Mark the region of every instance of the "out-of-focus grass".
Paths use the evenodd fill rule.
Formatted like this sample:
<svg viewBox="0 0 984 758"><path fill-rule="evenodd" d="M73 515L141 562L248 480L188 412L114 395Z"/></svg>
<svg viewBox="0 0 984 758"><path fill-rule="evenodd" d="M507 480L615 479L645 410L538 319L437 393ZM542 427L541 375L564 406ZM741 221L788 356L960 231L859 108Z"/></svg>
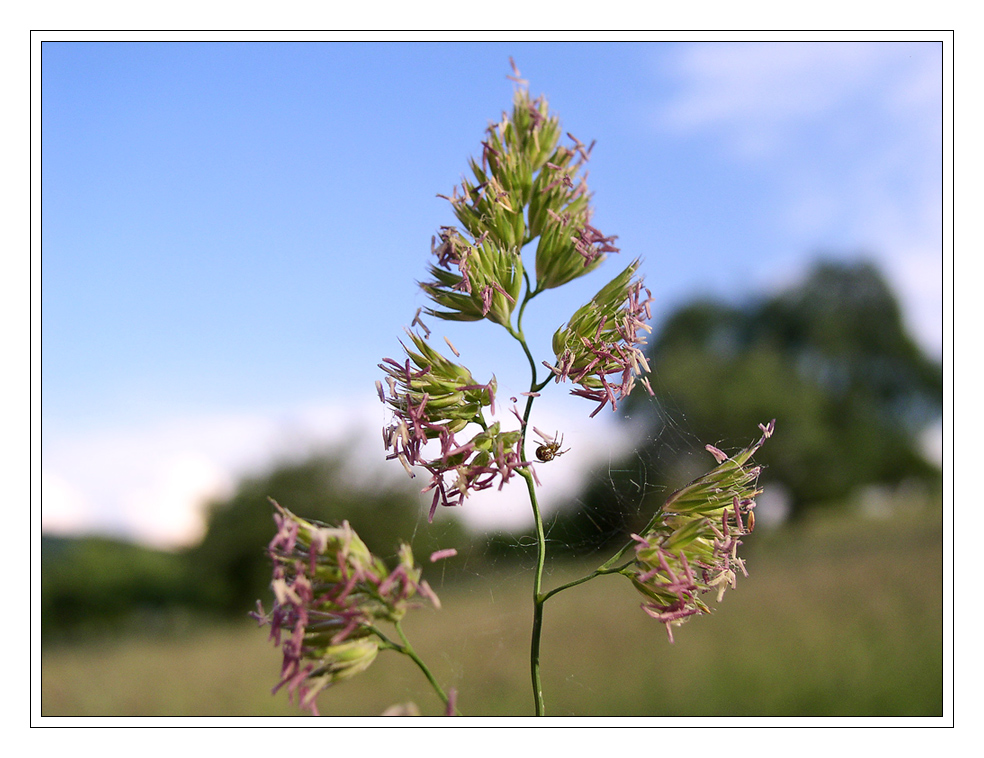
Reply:
<svg viewBox="0 0 984 758"><path fill-rule="evenodd" d="M623 577L603 577L555 596L546 604L542 669L548 716L942 716L942 521L926 514L880 521L829 518L750 537L745 550L750 574L710 615L691 620L676 631L676 644L669 645L664 628L639 610L639 597ZM203 716L274 716L299 714L282 693L268 694L279 672L279 655L253 624L206 628L180 637L58 647L42 652L42 716L198 715ZM532 713L528 665L530 572L511 566L441 590L444 609L413 612L404 624L410 637L441 683L458 688L461 712L477 716L524 716ZM323 716L374 716L396 702L415 701L426 716L443 710L415 667L402 656L384 652L367 672L318 696ZM566 565L547 578L547 588L585 573L585 568ZM429 565L424 571L439 586L439 572Z"/></svg>

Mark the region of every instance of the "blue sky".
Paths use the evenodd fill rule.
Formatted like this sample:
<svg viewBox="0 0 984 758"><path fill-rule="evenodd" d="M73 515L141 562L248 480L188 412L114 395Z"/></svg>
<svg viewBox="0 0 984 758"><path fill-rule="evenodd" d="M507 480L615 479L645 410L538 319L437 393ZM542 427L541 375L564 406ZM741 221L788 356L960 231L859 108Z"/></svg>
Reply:
<svg viewBox="0 0 984 758"><path fill-rule="evenodd" d="M438 193L450 193L477 151L485 126L511 104L508 57L513 55L534 94L544 93L565 127L583 141L598 140L589 165L598 228L619 236L620 256L601 269L609 275L638 256L654 299L654 322L697 293L741 299L794 283L821 251L848 259L863 255L877 261L902 300L909 326L931 355L942 356L943 337L943 49L941 43L178 43L45 43L42 48L42 474L44 527L64 532L103 531L161 544L188 542L200 528L196 504L207 495L226 491L239 473L310 441L377 430L385 417L373 390L380 358L398 354L401 331L424 301L414 283L425 276L431 235L453 217ZM523 358L487 324L445 329L477 377L494 372L509 393L524 390ZM537 300L528 334L545 360L552 331L608 278L601 272ZM375 435L359 455L383 457ZM559 400L547 422L566 417Z"/></svg>

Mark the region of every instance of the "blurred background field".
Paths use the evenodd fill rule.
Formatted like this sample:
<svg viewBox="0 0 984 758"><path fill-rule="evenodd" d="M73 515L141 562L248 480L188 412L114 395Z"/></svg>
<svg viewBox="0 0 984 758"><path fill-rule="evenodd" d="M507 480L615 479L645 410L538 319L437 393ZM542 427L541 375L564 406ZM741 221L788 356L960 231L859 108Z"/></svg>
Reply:
<svg viewBox="0 0 984 758"><path fill-rule="evenodd" d="M747 552L750 574L710 615L683 624L671 646L662 627L640 611L638 595L622 577L602 577L554 597L546 604L543 673L549 716L941 716L943 707L942 524L938 503L911 504L889 517L827 516L751 536ZM154 634L146 629L122 638L66 642L44 647L40 697L44 716L301 716L283 692L269 695L279 671L279 655L254 623L212 623L187 615ZM511 561L480 577L463 578L438 589L444 608L413 613L406 622L408 633L443 685L458 687L462 713L471 716L530 716L528 661L530 574ZM395 703L413 701L425 715L440 715L441 708L420 674L403 656L383 653L365 674L331 688L319 697L320 712L327 717L378 715ZM566 562L548 577L548 586L582 575L595 564Z"/></svg>

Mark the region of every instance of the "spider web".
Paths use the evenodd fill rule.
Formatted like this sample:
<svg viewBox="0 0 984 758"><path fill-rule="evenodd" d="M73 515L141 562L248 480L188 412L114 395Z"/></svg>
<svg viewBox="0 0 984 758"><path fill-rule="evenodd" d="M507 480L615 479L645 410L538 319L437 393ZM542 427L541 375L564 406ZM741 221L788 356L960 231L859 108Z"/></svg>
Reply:
<svg viewBox="0 0 984 758"><path fill-rule="evenodd" d="M614 412L610 404L593 417L595 403L570 395L571 384L550 382L533 402L525 448L526 459L532 462L537 481L537 496L546 534L548 551L582 555L611 547L614 540L629 541L629 527L641 528L665 496L707 470L714 463L703 447L714 440L701 440L692 432L684 414L669 400L656 372L649 376L660 400L650 397L640 385ZM438 516L449 509L473 532L485 532L496 548L486 551L486 561L535 561L535 536L532 509L524 479L515 476L504 486L469 494L458 509L438 508ZM487 330L481 334L478 351L473 347L475 332L456 324L442 324L429 340L438 347L445 332L455 334L453 342L462 352L461 360L480 382L495 374L499 385L495 415L487 419L501 421L504 430L518 428L526 400L529 365L507 359L519 353L517 344L499 330ZM535 452L543 442L542 437L563 439L562 454L546 462L538 460ZM582 512L589 521L595 511L600 512L596 528L573 530L569 522L573 513ZM532 346L534 356L552 356L549 351ZM548 344L549 331L544 331L538 341ZM543 379L545 370L541 365L538 378Z"/></svg>
<svg viewBox="0 0 984 758"><path fill-rule="evenodd" d="M596 403L570 395L571 384L550 382L533 402L525 448L526 459L532 461L538 483L536 491L544 527L546 550L542 592L591 573L631 540L632 533L640 531L669 494L714 466L714 460L703 447L716 441L699 439L654 372L649 376L658 401L640 386L613 412L610 405L592 418ZM537 561L537 547L532 510L524 478L515 476L503 486L469 494L458 508L438 508L433 524L426 521L432 493L422 494L416 531L439 530L454 520L464 524L472 537L464 546L449 543L441 547L457 547L458 556L433 565L418 555L426 579L438 591L444 607L439 613L447 627L435 649L439 681L460 690L463 711L480 716L490 703L473 707L484 694L471 689L476 682L502 681L503 692L519 699L508 715L529 715L529 652L532 603L530 598ZM497 377L496 412L486 421L501 421L503 429L518 429L530 383L530 367L514 339L494 325L429 321L430 343L445 354L445 336L478 382ZM577 302L590 298L598 282L574 282L566 294L547 293L524 329L534 359L552 359L551 336ZM600 576L589 583L612 595L612 614L641 625L645 639L665 645L666 631L639 610L640 597L626 578ZM602 696L597 679L577 666L562 665L566 679L561 689L594 700ZM544 627L551 632L583 595L577 587L547 602ZM563 437L562 454L544 463L534 453L542 441L534 428L547 438ZM434 698L410 671L403 696L422 705ZM563 697L549 705L555 692L547 694L548 710L584 713L582 706L565 705ZM553 653L546 638L542 649L545 670ZM423 488L430 476L420 469L414 482ZM537 365L539 382L548 374L542 364Z"/></svg>
<svg viewBox="0 0 984 758"><path fill-rule="evenodd" d="M713 466L715 462L690 428L685 415L667 400L657 401L641 389L613 414L611 407L591 419L592 403L568 395L570 386L551 383L534 402L530 423L547 436L562 435L565 453L549 461L533 463L540 485L536 488L544 523L547 550L542 589L548 590L596 568L628 542L633 531L641 529L668 494ZM456 633L443 639L438 649L440 679L461 692L463 710L472 714L482 694L472 690L474 681L500 680L519 704L511 715L529 715L529 635L531 620L530 594L537 561L537 546L526 482L517 476L505 486L471 494L459 508L439 508L433 525L426 522L429 496L423 495L417 530L438 529L451 518L463 521L477 538L450 563L429 564L423 555L424 575L442 598L444 606L439 613ZM598 577L591 584L606 583L600 591L613 593L612 612L643 626L643 634L654 644L665 643L665 631L639 611L639 595L623 577ZM581 708L567 704L569 696L595 700L606 696L596 678L574 666L565 666L564 692L547 692L548 710L583 714ZM550 600L545 609L544 628L556 632L557 621L580 596L575 589L558 595L568 600ZM526 399L501 385L496 418L517 422L511 408L521 409ZM410 673L404 697L422 704L434 698ZM545 638L542 655L545 669L557 670L556 651ZM530 429L525 454L532 461L540 439ZM658 374L650 376L655 390L662 395Z"/></svg>

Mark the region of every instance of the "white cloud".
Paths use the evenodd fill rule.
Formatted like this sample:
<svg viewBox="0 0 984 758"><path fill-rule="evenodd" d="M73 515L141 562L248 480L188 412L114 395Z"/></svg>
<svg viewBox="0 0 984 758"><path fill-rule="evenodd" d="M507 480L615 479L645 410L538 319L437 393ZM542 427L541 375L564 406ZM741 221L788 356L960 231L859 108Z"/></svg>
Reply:
<svg viewBox="0 0 984 758"><path fill-rule="evenodd" d="M69 534L85 531L90 523L90 505L82 494L61 476L55 473L42 469L41 482L43 497L42 524L44 531L57 534Z"/></svg>
<svg viewBox="0 0 984 758"><path fill-rule="evenodd" d="M743 157L761 157L780 154L795 146L798 128L838 111L848 111L877 103L906 114L938 95L939 81L934 91L926 47L901 44L834 42L794 43L776 42L768 43L722 43L682 46L672 65L671 75L679 81L680 91L660 112L659 120L665 128L688 132L698 129L719 129L727 147ZM844 130L832 135L836 141L849 138L853 128L849 120L836 125Z"/></svg>
<svg viewBox="0 0 984 758"><path fill-rule="evenodd" d="M230 494L233 487L232 472L223 467L205 451L188 449L174 453L159 461L146 479L122 495L122 504L126 513L131 516L135 537L140 541L163 546L191 544L204 536L205 523L200 506L212 498Z"/></svg>
<svg viewBox="0 0 984 758"><path fill-rule="evenodd" d="M920 440L922 452L930 462L942 467L945 461L944 426L942 418L935 424L925 430L922 434Z"/></svg>
<svg viewBox="0 0 984 758"><path fill-rule="evenodd" d="M119 536L166 549L194 544L203 534L202 506L211 498L230 494L238 477L264 469L281 459L302 455L318 445L340 443L354 465L350 472L354 484L384 478L407 481L404 469L394 461L385 461L380 429L389 415L373 393L371 397L301 407L281 412L249 412L178 419L142 428L108 429L99 432L46 439L42 457L42 530L62 534L101 533ZM589 420L590 404L579 398L563 397L539 399L531 422L546 433L561 432L570 451L555 461L537 466L543 513L548 513L576 494L599 465L616 458L636 443L633 435L608 412ZM519 478L500 491L493 489L474 494L455 513L474 529L515 528L531 523L531 511L525 485ZM500 408L498 416L509 429L519 423L506 406ZM419 472L413 482L423 488L429 480L425 472ZM528 455L536 449L530 442Z"/></svg>
<svg viewBox="0 0 984 758"><path fill-rule="evenodd" d="M381 418L381 407L375 397L276 412L260 411L173 419L141 428L114 428L81 434L47 433L42 452L42 491L41 518L43 530L65 534L91 532L114 534L161 547L175 547L194 543L203 533L202 507L208 499L228 494L239 476L269 466L274 460L300 455L317 445L346 440L353 454L368 447L367 418Z"/></svg>

